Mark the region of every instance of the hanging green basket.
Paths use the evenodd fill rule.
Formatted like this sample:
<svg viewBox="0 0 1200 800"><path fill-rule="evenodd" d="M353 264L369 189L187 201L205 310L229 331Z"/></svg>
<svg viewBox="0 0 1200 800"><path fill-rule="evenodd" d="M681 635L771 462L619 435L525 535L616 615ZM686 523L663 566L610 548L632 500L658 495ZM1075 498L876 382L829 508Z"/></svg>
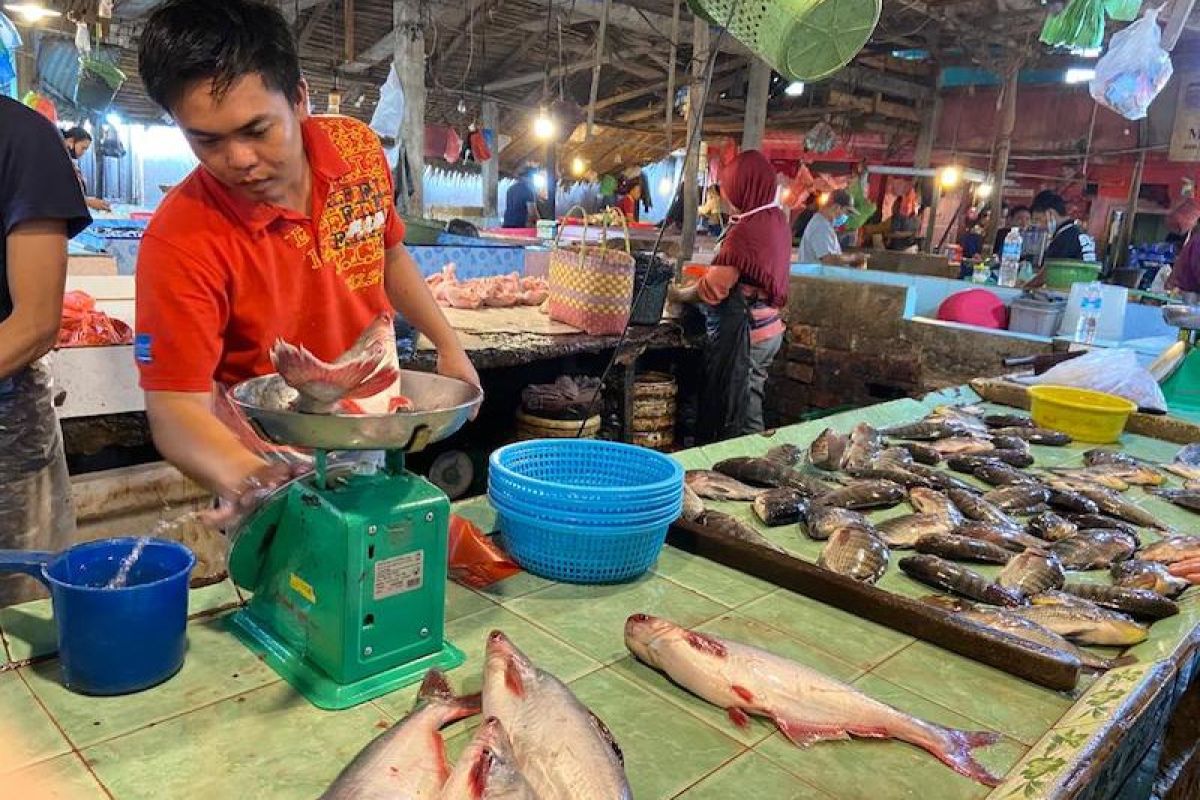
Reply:
<svg viewBox="0 0 1200 800"><path fill-rule="evenodd" d="M731 36L756 54L789 80L814 81L827 77L842 68L859 52L869 39L879 19L882 7L881 0L732 0L687 0L695 14L727 30Z"/></svg>

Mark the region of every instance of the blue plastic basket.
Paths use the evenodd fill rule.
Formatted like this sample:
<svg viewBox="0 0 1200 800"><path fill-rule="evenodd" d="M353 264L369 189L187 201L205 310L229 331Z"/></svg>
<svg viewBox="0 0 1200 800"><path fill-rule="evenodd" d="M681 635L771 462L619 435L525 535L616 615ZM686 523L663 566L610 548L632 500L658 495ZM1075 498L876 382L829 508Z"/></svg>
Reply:
<svg viewBox="0 0 1200 800"><path fill-rule="evenodd" d="M537 503L531 503L493 484L488 489L489 500L495 508L510 510L531 517L558 524L610 527L623 527L662 524L668 524L679 518L683 506L682 492L676 492L673 498L642 511L612 513L611 509L605 508L604 512L550 508Z"/></svg>
<svg viewBox="0 0 1200 800"><path fill-rule="evenodd" d="M542 577L563 582L585 584L613 583L631 580L645 573L655 562L663 546L670 523L624 527L602 527L583 525L557 524L501 508L497 510L502 542L509 555L523 568Z"/></svg>
<svg viewBox="0 0 1200 800"><path fill-rule="evenodd" d="M566 496L528 489L521 481L506 480L493 473L489 477L488 492L496 492L504 499L508 499L539 510L534 516L562 514L567 515L602 516L606 518L610 516L640 515L657 512L673 504L682 502L682 485L663 490L652 497L639 497L629 494L618 495L601 501L590 499L573 500Z"/></svg>

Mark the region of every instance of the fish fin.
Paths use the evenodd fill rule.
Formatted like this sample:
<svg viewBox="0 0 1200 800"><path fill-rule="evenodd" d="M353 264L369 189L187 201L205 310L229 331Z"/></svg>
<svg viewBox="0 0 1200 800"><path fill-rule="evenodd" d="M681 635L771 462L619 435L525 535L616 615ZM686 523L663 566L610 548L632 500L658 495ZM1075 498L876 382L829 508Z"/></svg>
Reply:
<svg viewBox="0 0 1200 800"><path fill-rule="evenodd" d="M994 744L1000 740L1000 734L986 731L969 731L947 728L941 728L941 735L925 741L910 739L905 740L928 751L953 770L986 786L993 787L998 786L1002 780L976 759L973 750Z"/></svg>
<svg viewBox="0 0 1200 800"><path fill-rule="evenodd" d="M431 669L426 674L420 687L417 700L418 704L434 699L449 700L454 697L453 692L444 673L436 669Z"/></svg>
<svg viewBox="0 0 1200 800"><path fill-rule="evenodd" d="M368 378L352 388L346 393L345 398L362 398L371 397L385 390L392 385L399 376L399 371L395 366L387 365L380 369Z"/></svg>
<svg viewBox="0 0 1200 800"><path fill-rule="evenodd" d="M479 800L484 797L487 787L488 778L496 756L490 747L485 747L473 765L468 778L470 797L474 800Z"/></svg>
<svg viewBox="0 0 1200 800"><path fill-rule="evenodd" d="M701 633L690 631L685 632L685 639L692 648L703 653L709 654L723 659L727 654L727 650L724 644L719 640Z"/></svg>
<svg viewBox="0 0 1200 800"><path fill-rule="evenodd" d="M607 725L594 713L594 712L588 711L592 722L603 739L606 741L613 751L619 763L624 766L625 761L623 752Z"/></svg>
<svg viewBox="0 0 1200 800"><path fill-rule="evenodd" d="M732 685L731 690L740 698L747 703L752 703L754 700L754 696L752 692L743 686L737 685Z"/></svg>
<svg viewBox="0 0 1200 800"><path fill-rule="evenodd" d="M519 697L524 697L525 693L525 689L524 682L517 665L510 659L505 668L505 683L509 690Z"/></svg>
<svg viewBox="0 0 1200 800"><path fill-rule="evenodd" d="M742 709L738 707L729 707L726 711L731 722L737 727L741 729L749 728L750 723L750 719L747 713Z"/></svg>
<svg viewBox="0 0 1200 800"><path fill-rule="evenodd" d="M773 720L782 734L794 744L803 748L821 741L834 740L848 740L850 736L846 729L842 726L812 724L779 716L773 716Z"/></svg>

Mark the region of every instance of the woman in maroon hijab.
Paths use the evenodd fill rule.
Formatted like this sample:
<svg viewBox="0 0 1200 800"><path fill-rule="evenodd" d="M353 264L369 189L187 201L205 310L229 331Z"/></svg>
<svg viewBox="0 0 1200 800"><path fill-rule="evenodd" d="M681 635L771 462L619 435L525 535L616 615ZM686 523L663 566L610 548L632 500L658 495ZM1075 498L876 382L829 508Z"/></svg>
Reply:
<svg viewBox="0 0 1200 800"><path fill-rule="evenodd" d="M782 345L783 325L779 311L787 302L791 254L791 234L786 215L778 205L776 171L761 152L754 150L742 152L721 176L722 195L735 210L712 266L697 283L671 289L672 301L711 305L718 323L706 352L706 374L698 424L698 435L702 440L715 441L764 430L763 397L769 367Z"/></svg>

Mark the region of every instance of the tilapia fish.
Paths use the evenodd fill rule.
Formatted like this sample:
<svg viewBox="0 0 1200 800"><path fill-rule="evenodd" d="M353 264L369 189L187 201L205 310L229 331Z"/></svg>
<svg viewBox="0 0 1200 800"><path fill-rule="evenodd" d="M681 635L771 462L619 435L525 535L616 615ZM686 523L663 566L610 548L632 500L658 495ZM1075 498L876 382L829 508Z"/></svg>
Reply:
<svg viewBox="0 0 1200 800"><path fill-rule="evenodd" d="M857 527L842 527L835 530L826 543L818 559L818 565L830 571L858 581L873 584L886 572L890 556L887 546L873 534L865 529Z"/></svg>
<svg viewBox="0 0 1200 800"><path fill-rule="evenodd" d="M780 463L763 458L737 457L724 460L713 466L714 471L726 475L747 485L768 488L777 488L788 485L789 477L796 471Z"/></svg>
<svg viewBox="0 0 1200 800"><path fill-rule="evenodd" d="M1028 530L1037 536L1051 542L1058 541L1076 535L1079 531L1079 527L1071 521L1053 512L1045 512L1032 518L1028 524Z"/></svg>
<svg viewBox="0 0 1200 800"><path fill-rule="evenodd" d="M944 493L928 488L914 488L909 490L909 503L921 514L934 514L943 516L953 523L958 524L965 520L963 515L956 505Z"/></svg>
<svg viewBox="0 0 1200 800"><path fill-rule="evenodd" d="M1020 605L1023 599L1019 593L994 583L975 571L937 556L924 554L901 558L898 565L909 577L936 588L947 590L968 598L993 605L1008 606Z"/></svg>
<svg viewBox="0 0 1200 800"><path fill-rule="evenodd" d="M1137 528L1129 523L1100 513L1090 513L1086 514L1070 514L1068 519L1080 529L1112 529L1122 531L1135 538L1138 534Z"/></svg>
<svg viewBox="0 0 1200 800"><path fill-rule="evenodd" d="M479 728L469 744L460 756L438 800L538 800L537 796L518 768L511 744L499 720L489 717Z"/></svg>
<svg viewBox="0 0 1200 800"><path fill-rule="evenodd" d="M758 496L752 503L752 509L759 520L769 527L774 527L797 523L806 514L809 502L807 496L803 493L791 488L771 489Z"/></svg>
<svg viewBox="0 0 1200 800"><path fill-rule="evenodd" d="M621 752L607 727L555 676L537 667L502 632L494 631L488 637L485 657L483 683L483 714L499 720L510 739L518 768L539 800L632 800L632 792L625 774Z"/></svg>
<svg viewBox="0 0 1200 800"><path fill-rule="evenodd" d="M957 436L937 440L930 445L944 457L993 452L996 448L990 440L971 436Z"/></svg>
<svg viewBox="0 0 1200 800"><path fill-rule="evenodd" d="M685 483L683 490L683 503L681 513L681 518L687 521L695 521L705 513L705 506L703 501L690 486Z"/></svg>
<svg viewBox="0 0 1200 800"><path fill-rule="evenodd" d="M904 447L889 444L880 451L874 460L877 463L885 463L903 467L913 463L914 459L908 449Z"/></svg>
<svg viewBox="0 0 1200 800"><path fill-rule="evenodd" d="M1027 596L1039 594L1048 590L1061 588L1065 581L1065 573L1062 563L1055 553L1044 550L1031 548L1012 557L997 576L997 583L1004 587L1014 589Z"/></svg>
<svg viewBox="0 0 1200 800"><path fill-rule="evenodd" d="M782 553L786 551L766 538L754 528L729 515L713 510L708 510L696 522L704 528L715 531L735 539Z"/></svg>
<svg viewBox="0 0 1200 800"><path fill-rule="evenodd" d="M430 670L422 684L414 710L366 746L343 770L322 796L322 800L388 800L399 797L415 800L437 800L450 774L440 730L451 722L474 715L480 711L480 696L454 697L443 674Z"/></svg>
<svg viewBox="0 0 1200 800"><path fill-rule="evenodd" d="M1013 436L993 435L991 439L996 448L996 452L1007 451L1020 453L1028 457L1029 462L1032 463L1033 458L1030 450L1030 446L1029 442L1020 437Z"/></svg>
<svg viewBox="0 0 1200 800"><path fill-rule="evenodd" d="M1023 439L1031 444L1054 446L1064 446L1072 443L1072 437L1062 432L1034 427L1016 426L1010 426L991 430L992 436L1013 436Z"/></svg>
<svg viewBox="0 0 1200 800"><path fill-rule="evenodd" d="M1188 510L1196 512L1200 512L1200 490L1180 489L1158 489L1154 490L1147 490L1152 494Z"/></svg>
<svg viewBox="0 0 1200 800"><path fill-rule="evenodd" d="M1049 490L1037 483L1018 483L999 488L985 494L982 499L1007 513L1019 515L1026 515L1046 503L1049 498Z"/></svg>
<svg viewBox="0 0 1200 800"><path fill-rule="evenodd" d="M983 420L988 427L994 429L1000 429L1020 427L1021 428L1035 428L1036 426L1032 419L1026 416L1007 414L992 414L984 416Z"/></svg>
<svg viewBox="0 0 1200 800"><path fill-rule="evenodd" d="M941 454L934 448L924 443L912 441L900 442L896 445L907 451L916 462L926 465L937 465L942 459Z"/></svg>
<svg viewBox="0 0 1200 800"><path fill-rule="evenodd" d="M1030 547L1042 547L1046 542L1024 532L1019 528L1013 528L975 521L967 521L955 527L953 531L956 535L988 541L1016 552L1020 552Z"/></svg>
<svg viewBox="0 0 1200 800"><path fill-rule="evenodd" d="M986 434L988 427L982 418L982 414L972 413L977 409L961 406L942 405L936 408L926 419L928 421L959 426L975 434Z"/></svg>
<svg viewBox="0 0 1200 800"><path fill-rule="evenodd" d="M984 459L975 463L973 469L965 471L994 487L1002 487L1012 485L1019 485L1036 484L1035 480L1026 473L1005 463L993 460ZM953 464L950 464L951 468L955 468Z"/></svg>
<svg viewBox="0 0 1200 800"><path fill-rule="evenodd" d="M934 441L947 438L966 435L971 432L971 428L955 423L923 420L919 422L887 428L879 432L885 436L893 438L920 441Z"/></svg>
<svg viewBox="0 0 1200 800"><path fill-rule="evenodd" d="M751 501L764 491L759 488L752 487L721 473L709 470L694 470L686 472L685 483L699 498L724 501Z"/></svg>
<svg viewBox="0 0 1200 800"><path fill-rule="evenodd" d="M1089 498L1077 492L1064 489L1050 488L1048 500L1051 507L1072 513L1085 514L1099 513L1098 506Z"/></svg>
<svg viewBox="0 0 1200 800"><path fill-rule="evenodd" d="M1190 586L1189 582L1171 574L1163 563L1140 560L1130 560L1112 565L1110 572L1115 584L1126 588L1150 590L1169 598L1175 598Z"/></svg>
<svg viewBox="0 0 1200 800"><path fill-rule="evenodd" d="M1099 487L1079 489L1081 493L1096 503L1100 512L1113 516L1140 526L1154 528L1160 530L1169 530L1169 526L1151 514L1115 492Z"/></svg>
<svg viewBox="0 0 1200 800"><path fill-rule="evenodd" d="M916 546L917 541L925 537L951 533L955 527L955 522L945 515L938 513L916 513L893 518L883 521L876 526L879 536L890 548L901 549L910 549Z"/></svg>
<svg viewBox="0 0 1200 800"><path fill-rule="evenodd" d="M1121 491L1129 485L1142 486L1158 486L1165 482L1165 477L1159 472L1148 465L1137 463L1131 465L1124 463L1101 463L1091 465L1075 471L1061 470L1065 474L1074 474L1086 480L1090 479L1105 486Z"/></svg>
<svg viewBox="0 0 1200 800"><path fill-rule="evenodd" d="M1088 570L1109 568L1113 563L1130 558L1137 549L1138 543L1136 539L1120 531L1105 529L1082 530L1074 536L1050 544L1050 550L1058 556L1065 568L1075 570Z"/></svg>
<svg viewBox="0 0 1200 800"><path fill-rule="evenodd" d="M353 346L332 362L322 361L301 345L294 345L277 338L269 353L271 363L287 385L295 389L298 394L293 406L295 411L312 414L361 413L361 409L355 407L354 400L378 395L398 383L400 374L396 361L393 330L390 316L382 313L365 329ZM397 389L393 411L405 408Z"/></svg>
<svg viewBox="0 0 1200 800"><path fill-rule="evenodd" d="M816 540L828 540L837 529L848 527L854 527L874 532L874 528L868 519L861 513L840 507L812 504L806 515L805 529L809 537Z"/></svg>
<svg viewBox="0 0 1200 800"><path fill-rule="evenodd" d="M876 457L883 447L880 435L873 427L866 423L858 423L850 434L850 441L842 460L842 469L860 468L867 465Z"/></svg>
<svg viewBox="0 0 1200 800"><path fill-rule="evenodd" d="M827 428L809 445L809 462L816 468L828 471L835 471L841 468L844 455L850 443L849 437L835 431L831 428Z"/></svg>
<svg viewBox="0 0 1200 800"><path fill-rule="evenodd" d="M1033 605L1011 610L1015 614L1030 620L1078 644L1108 646L1130 646L1144 641L1148 636L1147 627L1120 613L1102 608L1077 598L1072 598L1073 602L1063 602L1058 592L1048 592L1032 598Z"/></svg>
<svg viewBox="0 0 1200 800"><path fill-rule="evenodd" d="M847 473L853 477L861 479L887 480L908 488L929 486L928 480L908 469L903 465L894 463L882 462L877 460L863 467L847 468Z"/></svg>
<svg viewBox="0 0 1200 800"><path fill-rule="evenodd" d="M1020 526L1005 512L975 493L953 488L947 490L947 494L964 516L970 519L991 524L995 526L1019 531Z"/></svg>
<svg viewBox="0 0 1200 800"><path fill-rule="evenodd" d="M1103 464L1119 464L1134 467L1139 466L1140 462L1125 452L1099 448L1095 448L1084 452L1082 457L1086 466L1093 466Z"/></svg>
<svg viewBox="0 0 1200 800"><path fill-rule="evenodd" d="M904 487L891 481L877 479L857 481L846 486L832 490L818 498L817 502L823 505L836 506L851 509L861 509L882 508L896 505L904 500L907 495Z"/></svg>
<svg viewBox="0 0 1200 800"><path fill-rule="evenodd" d="M954 488L974 494L978 492L977 487L945 471L919 463L913 463L905 468L926 479L932 487L945 491Z"/></svg>
<svg viewBox="0 0 1200 800"><path fill-rule="evenodd" d="M996 564L1006 564L1014 556L1014 552L1003 547L983 540L950 534L933 534L920 537L915 544L916 552L933 555L952 560Z"/></svg>
<svg viewBox="0 0 1200 800"><path fill-rule="evenodd" d="M1062 591L1083 598L1103 607L1128 614L1136 618L1156 620L1179 614L1178 605L1172 600L1156 592L1146 589L1131 588L1101 584L1068 582L1062 587Z"/></svg>
<svg viewBox="0 0 1200 800"><path fill-rule="evenodd" d="M1191 559L1200 558L1200 536L1185 536L1180 535L1165 538L1143 548L1139 554L1139 558L1143 560L1169 564Z"/></svg>
<svg viewBox="0 0 1200 800"><path fill-rule="evenodd" d="M1000 781L975 759L972 750L999 741L996 734L948 729L916 718L873 699L850 686L811 669L758 648L689 631L669 621L636 613L625 624L625 643L632 654L647 665L661 671L686 690L727 711L736 725L746 726L749 714L769 718L789 740L802 747L824 740L846 739L853 737L898 739L925 749L955 771L990 787Z"/></svg>
<svg viewBox="0 0 1200 800"><path fill-rule="evenodd" d="M789 467L794 467L800 463L804 456L804 452L802 448L792 444L783 444L770 449L765 456L769 460L775 461Z"/></svg>

